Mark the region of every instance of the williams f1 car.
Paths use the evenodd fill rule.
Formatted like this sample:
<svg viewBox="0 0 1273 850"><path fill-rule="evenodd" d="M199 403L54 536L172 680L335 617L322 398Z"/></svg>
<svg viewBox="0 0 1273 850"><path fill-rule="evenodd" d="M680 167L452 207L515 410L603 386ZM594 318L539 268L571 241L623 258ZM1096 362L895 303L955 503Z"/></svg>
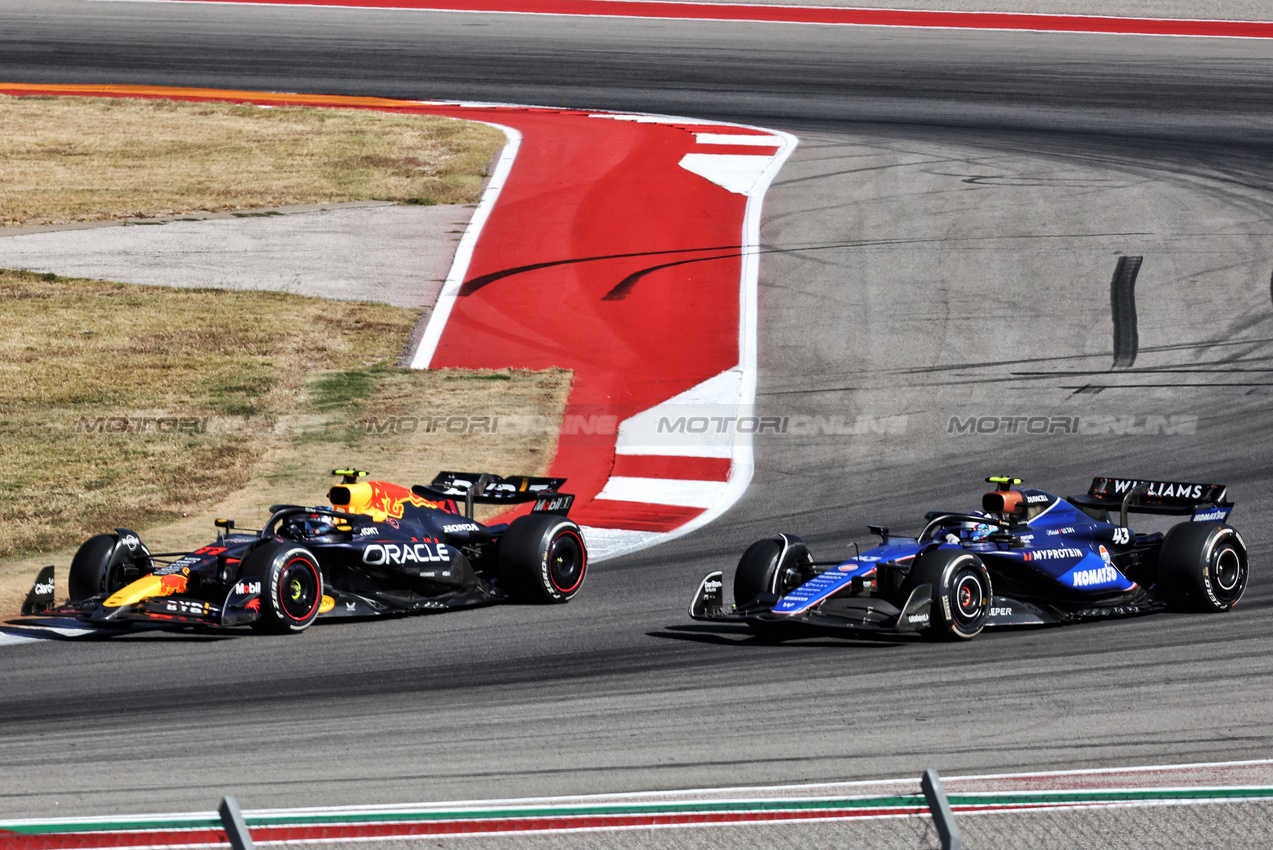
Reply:
<svg viewBox="0 0 1273 850"><path fill-rule="evenodd" d="M1057 624L1170 610L1226 613L1239 601L1248 583L1248 551L1238 531L1225 523L1233 507L1225 486L1096 477L1086 495L1063 499L1039 489L1019 488L1020 478L990 477L996 489L982 496L980 511L930 511L917 538L891 537L887 528L869 526L881 543L844 560L816 561L800 538L787 533L753 543L742 555L733 579L734 606L726 608L722 571L705 576L693 598L690 614L696 620L745 622L758 632L779 636L798 626L831 628L860 633L919 633L939 639L969 640L988 627ZM1128 513L1189 516L1164 533L1137 533L1128 527Z"/></svg>
<svg viewBox="0 0 1273 850"><path fill-rule="evenodd" d="M362 480L366 471L334 470L343 480L329 489L329 506L275 505L263 530L252 532L235 531L233 520L217 520L217 541L191 552L151 553L135 532L124 528L90 538L79 549L69 568L69 602L55 606L54 567L43 568L21 611L25 615L72 616L100 628L125 627L140 622L182 626L225 627L247 625L269 633L301 632L317 619L434 612L514 600L562 603L576 595L586 577L587 551L580 527L566 517L574 496L558 492L565 479L518 477L441 472L430 485L407 488L381 481ZM533 501L531 512L506 524L484 525L473 520L474 503L512 505Z"/></svg>

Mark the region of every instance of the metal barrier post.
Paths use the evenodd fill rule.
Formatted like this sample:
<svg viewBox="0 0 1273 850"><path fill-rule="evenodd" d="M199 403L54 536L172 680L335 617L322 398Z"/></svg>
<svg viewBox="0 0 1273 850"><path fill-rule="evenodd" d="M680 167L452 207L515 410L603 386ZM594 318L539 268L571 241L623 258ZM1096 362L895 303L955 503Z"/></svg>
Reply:
<svg viewBox="0 0 1273 850"><path fill-rule="evenodd" d="M223 798L218 810L220 816L233 850L254 850L254 844L235 797L228 796Z"/></svg>
<svg viewBox="0 0 1273 850"><path fill-rule="evenodd" d="M937 772L928 768L921 779L921 786L940 837L942 850L961 850L961 836Z"/></svg>

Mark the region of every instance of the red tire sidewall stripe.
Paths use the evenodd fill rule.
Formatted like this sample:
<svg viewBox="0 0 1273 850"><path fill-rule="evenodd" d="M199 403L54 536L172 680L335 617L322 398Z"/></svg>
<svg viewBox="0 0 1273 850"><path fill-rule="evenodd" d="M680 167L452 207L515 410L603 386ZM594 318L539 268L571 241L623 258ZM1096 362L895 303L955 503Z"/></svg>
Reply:
<svg viewBox="0 0 1273 850"><path fill-rule="evenodd" d="M551 564L549 566L548 577L554 588L564 594L572 593L583 583L587 566L586 548L580 535L571 529L567 529L561 533L553 536L553 543L562 536L567 535L574 537L579 547L579 552L581 560L581 564L577 581L570 588L562 588L558 586L553 576Z"/></svg>
<svg viewBox="0 0 1273 850"><path fill-rule="evenodd" d="M292 622L303 623L311 619L322 601L322 582L317 566L312 557L305 555L290 557L280 569L280 578L277 591L278 595L278 610L283 614L285 619ZM282 597L283 592L282 575L297 561L303 562L310 568L314 575L316 592L312 607L303 617L297 618L293 617L288 611Z"/></svg>

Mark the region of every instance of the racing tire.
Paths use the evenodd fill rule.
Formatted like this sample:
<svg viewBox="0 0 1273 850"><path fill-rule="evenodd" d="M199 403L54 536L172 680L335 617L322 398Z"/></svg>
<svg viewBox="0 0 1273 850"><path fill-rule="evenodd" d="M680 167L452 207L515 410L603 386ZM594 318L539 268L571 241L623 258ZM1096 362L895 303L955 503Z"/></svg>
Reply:
<svg viewBox="0 0 1273 850"><path fill-rule="evenodd" d="M1227 612L1235 606L1245 591L1249 577L1247 549L1236 529L1224 524L1184 522L1171 527L1163 539L1158 562L1157 595L1174 611L1213 613Z"/></svg>
<svg viewBox="0 0 1273 850"><path fill-rule="evenodd" d="M781 597L804 581L793 580L788 576L778 575L782 565L784 545L782 540L766 539L754 542L742 555L735 572L733 588L736 608L749 605L762 594L775 594ZM763 620L747 619L746 624L754 633L769 639L778 639L785 634L789 634L790 624ZM803 542L793 536L789 536L792 548L798 547L807 555Z"/></svg>
<svg viewBox="0 0 1273 850"><path fill-rule="evenodd" d="M555 604L568 602L577 594L586 576L588 561L587 550L580 527L574 522L562 516L550 514L531 514L514 520L502 537L499 550L498 571L501 587L511 597L520 601Z"/></svg>
<svg viewBox="0 0 1273 850"><path fill-rule="evenodd" d="M733 589L736 607L743 607L754 601L761 593L773 593L778 562L782 549L782 544L776 539L767 539L754 542L744 553L739 560L734 576Z"/></svg>
<svg viewBox="0 0 1273 850"><path fill-rule="evenodd" d="M287 541L273 541L257 547L246 556L239 573L239 579L255 578L261 581L259 616L251 625L256 631L271 634L289 634L301 632L310 626L318 616L323 597L322 571L314 555L305 547Z"/></svg>
<svg viewBox="0 0 1273 850"><path fill-rule="evenodd" d="M924 584L931 584L933 591L929 625L924 636L938 640L971 640L982 631L988 619L993 594L990 576L985 564L973 554L963 551L939 549L917 557L903 584L902 596L906 597L916 588Z"/></svg>
<svg viewBox="0 0 1273 850"><path fill-rule="evenodd" d="M149 551L138 540L133 550L119 544L119 534L101 534L88 539L77 551L70 566L68 578L69 599L75 602L114 592L126 586L132 580L152 568Z"/></svg>

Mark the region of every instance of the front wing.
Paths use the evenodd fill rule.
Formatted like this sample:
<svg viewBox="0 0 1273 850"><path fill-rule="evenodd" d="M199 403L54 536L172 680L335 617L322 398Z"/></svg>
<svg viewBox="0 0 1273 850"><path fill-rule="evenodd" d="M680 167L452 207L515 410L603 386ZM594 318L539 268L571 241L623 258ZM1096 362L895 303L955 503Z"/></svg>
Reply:
<svg viewBox="0 0 1273 850"><path fill-rule="evenodd" d="M798 614L775 614L772 609L781 598L775 594L762 594L748 606L727 608L724 602L724 585L722 571L713 571L702 580L691 602L690 615L695 620L721 622L745 622L763 626L801 625L866 633L915 633L929 628L932 611L932 588L927 584L916 587L900 609L882 598L867 596L830 598ZM1037 603L996 595L992 601L986 624L987 628L1052 625L1141 615L1165 610L1165 606L1148 598L1111 600L1108 604L1065 608L1060 606Z"/></svg>
<svg viewBox="0 0 1273 850"><path fill-rule="evenodd" d="M864 596L829 599L805 611L793 614L774 614L772 608L781 598L774 594L762 594L748 606L725 608L723 573L715 570L702 580L691 602L690 615L694 620L724 622L747 622L765 626L802 625L866 633L916 633L929 627L933 589L927 584L916 587L901 608L879 597Z"/></svg>
<svg viewBox="0 0 1273 850"><path fill-rule="evenodd" d="M21 610L23 617L56 618L73 618L99 628L126 628L135 623L149 623L174 626L208 626L213 627L245 625L259 619L261 582L255 578L236 581L220 604L183 593L161 593L124 599L123 604L109 605L112 595L104 594L59 605L55 603L55 568L50 566L42 569Z"/></svg>

